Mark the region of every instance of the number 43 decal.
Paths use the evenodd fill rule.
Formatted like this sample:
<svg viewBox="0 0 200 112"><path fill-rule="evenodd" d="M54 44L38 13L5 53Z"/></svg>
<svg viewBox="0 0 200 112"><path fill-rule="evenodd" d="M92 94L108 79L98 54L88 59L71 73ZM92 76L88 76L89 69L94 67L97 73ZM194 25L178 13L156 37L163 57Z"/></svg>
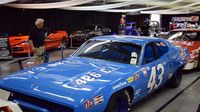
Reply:
<svg viewBox="0 0 200 112"><path fill-rule="evenodd" d="M160 85L162 82L164 71L164 66L162 64L158 64L157 66L157 70L160 71L161 69L161 72L158 76L159 83L156 83L156 66L154 66L152 67L150 79L148 83L147 88L149 88L149 92L150 92L154 89L157 89Z"/></svg>

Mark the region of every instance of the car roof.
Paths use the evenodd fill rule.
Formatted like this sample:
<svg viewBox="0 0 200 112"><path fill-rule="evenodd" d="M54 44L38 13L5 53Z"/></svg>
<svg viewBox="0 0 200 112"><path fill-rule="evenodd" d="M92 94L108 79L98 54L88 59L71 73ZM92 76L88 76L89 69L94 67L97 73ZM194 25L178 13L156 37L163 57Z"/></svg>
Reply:
<svg viewBox="0 0 200 112"><path fill-rule="evenodd" d="M191 31L200 32L200 29L196 29L189 28L185 29L176 29L171 31Z"/></svg>
<svg viewBox="0 0 200 112"><path fill-rule="evenodd" d="M112 35L108 36L99 36L91 39L96 40L109 40L113 41L126 42L130 43L130 42L135 44L144 45L150 42L160 41L164 41L165 43L164 39L152 37L138 36L121 35Z"/></svg>

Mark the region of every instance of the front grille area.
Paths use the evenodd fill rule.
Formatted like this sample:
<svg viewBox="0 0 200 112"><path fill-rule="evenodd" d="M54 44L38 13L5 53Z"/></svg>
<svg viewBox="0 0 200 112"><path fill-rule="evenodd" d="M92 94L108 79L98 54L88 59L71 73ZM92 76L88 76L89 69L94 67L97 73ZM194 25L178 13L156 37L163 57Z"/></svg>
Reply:
<svg viewBox="0 0 200 112"><path fill-rule="evenodd" d="M10 51L21 51L25 50L21 47L15 47L10 49L12 50Z"/></svg>
<svg viewBox="0 0 200 112"><path fill-rule="evenodd" d="M35 106L41 107L49 111L50 112L74 112L74 110L72 108L64 106L64 105L57 104L53 102L50 102L45 100L30 96L20 93L14 92L13 93L9 98L10 101L18 100L21 101L28 103ZM20 105L20 102L19 105L23 112L38 112L38 110Z"/></svg>

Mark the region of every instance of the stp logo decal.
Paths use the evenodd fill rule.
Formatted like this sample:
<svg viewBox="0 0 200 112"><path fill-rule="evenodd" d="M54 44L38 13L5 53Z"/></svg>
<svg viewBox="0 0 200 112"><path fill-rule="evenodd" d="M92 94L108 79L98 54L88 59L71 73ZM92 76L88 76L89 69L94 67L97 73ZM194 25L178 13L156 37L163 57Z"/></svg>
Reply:
<svg viewBox="0 0 200 112"><path fill-rule="evenodd" d="M89 100L85 102L84 105L86 109L88 109L92 107L93 103L91 100Z"/></svg>

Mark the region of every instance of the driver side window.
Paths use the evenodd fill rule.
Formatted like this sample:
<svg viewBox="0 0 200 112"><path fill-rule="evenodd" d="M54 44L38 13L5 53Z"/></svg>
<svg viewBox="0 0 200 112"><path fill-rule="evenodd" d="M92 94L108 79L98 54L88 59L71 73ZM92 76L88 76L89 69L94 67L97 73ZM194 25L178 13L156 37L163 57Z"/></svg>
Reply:
<svg viewBox="0 0 200 112"><path fill-rule="evenodd" d="M156 59L155 56L154 49L153 48L153 44L150 44L146 46L145 49L143 58L142 63L142 64L146 64L152 62Z"/></svg>

